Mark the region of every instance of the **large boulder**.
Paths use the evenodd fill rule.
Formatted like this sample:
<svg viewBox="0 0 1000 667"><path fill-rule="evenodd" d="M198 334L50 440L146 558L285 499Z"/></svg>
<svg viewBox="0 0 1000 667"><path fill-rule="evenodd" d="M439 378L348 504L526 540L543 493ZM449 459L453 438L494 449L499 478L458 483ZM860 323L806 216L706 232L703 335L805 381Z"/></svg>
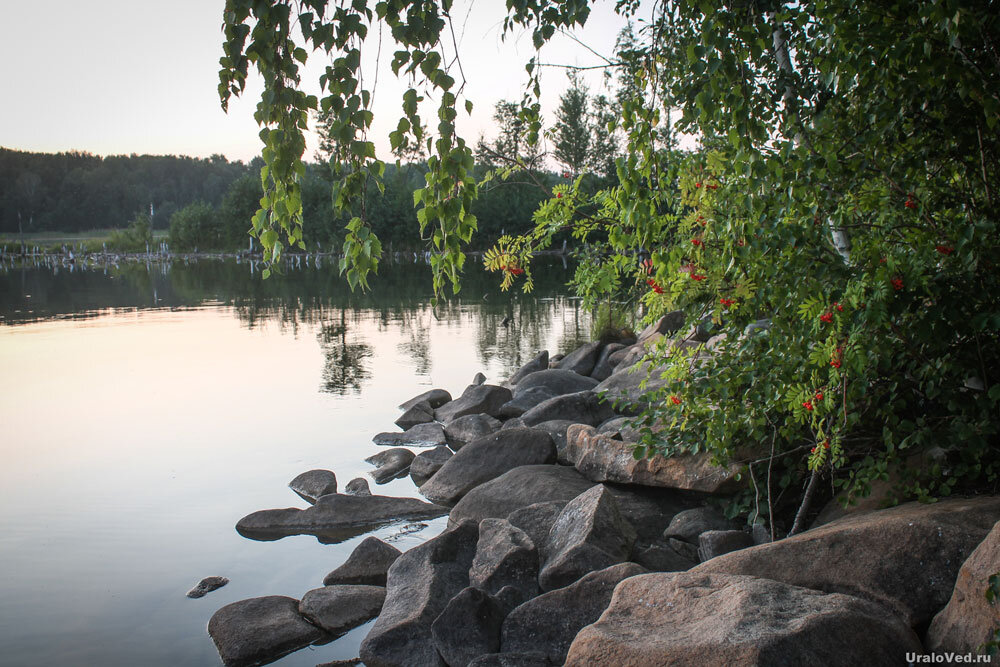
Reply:
<svg viewBox="0 0 1000 667"><path fill-rule="evenodd" d="M531 465L517 468L477 487L467 494L452 510L449 517L449 525L467 519L480 520L486 518L505 518L516 510L537 503L553 501L559 501L565 504L593 486L592 482L581 476L575 469L563 466L543 465Z"/></svg>
<svg viewBox="0 0 1000 667"><path fill-rule="evenodd" d="M423 452L415 457L410 465L410 476L418 486L422 485L434 475L453 455L452 450L446 446L442 445L430 450Z"/></svg>
<svg viewBox="0 0 1000 667"><path fill-rule="evenodd" d="M595 364L594 368L589 375L598 381L602 381L611 375L617 365L625 355L626 346L620 343L610 343L604 347Z"/></svg>
<svg viewBox="0 0 1000 667"><path fill-rule="evenodd" d="M493 417L499 416L501 407L512 399L512 392L507 388L494 385L483 384L469 387L462 396L439 408L434 411L434 417L439 421L446 423L467 415L478 414L486 414Z"/></svg>
<svg viewBox="0 0 1000 667"><path fill-rule="evenodd" d="M506 418L519 417L539 404L556 396L552 392L543 387L535 387L517 395L501 407L500 416Z"/></svg>
<svg viewBox="0 0 1000 667"><path fill-rule="evenodd" d="M913 631L879 605L847 595L824 593L766 579L744 576L688 572L647 574L626 579L616 587L610 605L597 622L583 629L573 640L565 665L699 665L711 664L737 666L766 665L903 665L907 654L922 654L922 646Z"/></svg>
<svg viewBox="0 0 1000 667"><path fill-rule="evenodd" d="M518 396L534 388L542 388L557 396L577 392L594 389L598 384L596 380L565 369L548 369L532 373L519 381L515 388L514 394Z"/></svg>
<svg viewBox="0 0 1000 667"><path fill-rule="evenodd" d="M227 605L215 612L209 621L208 630L226 667L242 667L267 663L311 644L328 640L329 636L300 615L298 610L299 600L283 596L267 596L238 601Z"/></svg>
<svg viewBox="0 0 1000 667"><path fill-rule="evenodd" d="M385 588L380 586L360 585L333 585L311 590L305 594L299 604L299 613L315 625L333 636L339 636L351 629L360 626L378 615L382 608L386 593Z"/></svg>
<svg viewBox="0 0 1000 667"><path fill-rule="evenodd" d="M890 509L844 518L779 541L728 553L701 564L691 572L754 575L826 592L845 593L879 603L913 626L928 622L949 600L961 565L1000 519L1000 497L981 497L972 499L951 499L932 504L909 503Z"/></svg>
<svg viewBox="0 0 1000 667"><path fill-rule="evenodd" d="M678 549L671 541L666 542L657 540L651 543L637 543L633 549L631 560L641 565L651 571L661 572L684 571L694 567L697 563L697 557L692 558L690 553L682 549Z"/></svg>
<svg viewBox="0 0 1000 667"><path fill-rule="evenodd" d="M520 593L521 602L538 594L538 550L529 536L519 528L513 525L507 520L490 518L479 522L479 538L474 559L469 574L470 584L491 594L497 593L505 587L510 586Z"/></svg>
<svg viewBox="0 0 1000 667"><path fill-rule="evenodd" d="M343 585L358 585L385 586L389 568L401 554L400 550L371 535L361 542L342 565L329 573L323 580L324 586Z"/></svg>
<svg viewBox="0 0 1000 667"><path fill-rule="evenodd" d="M586 626L596 621L611 601L616 585L625 579L644 573L645 569L633 563L624 563L588 574L569 586L543 594L519 606L508 615L503 624L500 645L501 651L505 653L519 653L542 652L552 665L562 665L575 636ZM616 663L593 663L610 665Z"/></svg>
<svg viewBox="0 0 1000 667"><path fill-rule="evenodd" d="M427 403L430 408L437 408L452 400L451 394L445 390L441 389L431 389L412 398L399 405L399 408L405 411L420 403Z"/></svg>
<svg viewBox="0 0 1000 667"><path fill-rule="evenodd" d="M401 667L411 665L441 667L445 665L433 642L431 626L453 597L469 585L468 574L475 552L478 528L474 522L464 522L428 541L409 550L395 561L389 571L384 605L380 615L360 648L360 657L367 667Z"/></svg>
<svg viewBox="0 0 1000 667"><path fill-rule="evenodd" d="M737 489L736 476L740 468L734 464L727 467L713 465L709 454L686 455L667 458L660 455L636 459L633 454L637 444L620 440L606 434L600 434L591 426L581 424L568 427L567 443L564 455L586 477L595 482L612 482L711 493L729 493Z"/></svg>
<svg viewBox="0 0 1000 667"><path fill-rule="evenodd" d="M382 484L408 474L410 465L415 456L412 452L404 448L391 448L366 458L365 461L378 467L370 473L377 484Z"/></svg>
<svg viewBox="0 0 1000 667"><path fill-rule="evenodd" d="M412 498L381 496L358 496L339 494L327 494L319 499L315 505L305 509L294 508L263 510L247 515L238 522L236 528L241 535L253 539L267 541L291 535L305 534L316 535L323 543L337 543L396 521L434 518L448 513L447 508Z"/></svg>
<svg viewBox="0 0 1000 667"><path fill-rule="evenodd" d="M402 429L407 430L419 424L435 421L435 412L428 402L425 401L417 403L405 410L403 414L395 420L395 424Z"/></svg>
<svg viewBox="0 0 1000 667"><path fill-rule="evenodd" d="M621 515L616 499L604 485L596 485L568 503L563 509L552 526L545 547L545 561L540 570L539 583L542 589L548 591L566 586L588 573L626 561L636 540L635 528Z"/></svg>
<svg viewBox="0 0 1000 667"><path fill-rule="evenodd" d="M752 534L741 530L710 530L699 534L698 554L700 561L704 562L724 554L754 546L754 540Z"/></svg>
<svg viewBox="0 0 1000 667"><path fill-rule="evenodd" d="M998 523L961 566L951 598L945 607L934 618L927 633L925 644L929 652L940 654L951 652L959 654L979 653L979 647L994 639L994 633L1000 626L1000 605L990 603L985 594L990 585L990 577L1000 571L1000 523Z"/></svg>
<svg viewBox="0 0 1000 667"><path fill-rule="evenodd" d="M639 334L637 344L644 344L648 342L675 332L679 330L684 326L685 320L685 315L683 311L679 310L675 310L663 316L653 323L648 326Z"/></svg>
<svg viewBox="0 0 1000 667"><path fill-rule="evenodd" d="M438 651L449 667L465 667L479 656L494 653L499 649L501 625L506 611L501 603L480 588L470 587L464 589L449 601L446 607L434 621L431 627L433 640Z"/></svg>
<svg viewBox="0 0 1000 667"><path fill-rule="evenodd" d="M662 377L661 369L650 362L646 361L636 365L629 365L616 371L597 385L593 390L604 397L607 402L612 403L623 400L634 402L643 394L665 387L668 381Z"/></svg>
<svg viewBox="0 0 1000 667"><path fill-rule="evenodd" d="M734 522L726 518L719 510L712 506L704 506L682 511L676 514L663 534L664 539L674 538L694 544L698 544L698 536L705 532L716 530L729 530L735 528Z"/></svg>
<svg viewBox="0 0 1000 667"><path fill-rule="evenodd" d="M456 452L467 444L499 430L504 424L497 419L486 414L477 413L457 418L444 426L444 430L448 445Z"/></svg>
<svg viewBox="0 0 1000 667"><path fill-rule="evenodd" d="M589 390L575 393L562 395L547 399L525 412L520 416L523 422L530 426L553 420L567 420L595 426L615 416L615 412L609 403L604 402L595 392Z"/></svg>
<svg viewBox="0 0 1000 667"><path fill-rule="evenodd" d="M427 483L420 487L420 493L435 502L454 503L477 486L496 478L513 469L525 465L550 463L555 461L555 447L548 433L522 428L499 431L467 445L450 458Z"/></svg>
<svg viewBox="0 0 1000 667"><path fill-rule="evenodd" d="M481 656L469 664L469 667L550 667L552 665L543 653L537 652L529 652L525 653L500 653L488 654Z"/></svg>
<svg viewBox="0 0 1000 667"><path fill-rule="evenodd" d="M533 359L521 367L508 381L511 386L516 385L526 376L541 370L545 370L549 368L549 354L547 350L544 350Z"/></svg>
<svg viewBox="0 0 1000 667"><path fill-rule="evenodd" d="M593 370L600 354L602 345L599 341L594 341L583 345L566 355L563 359L559 361L556 367L560 369L569 370L588 377Z"/></svg>
<svg viewBox="0 0 1000 667"><path fill-rule="evenodd" d="M537 503L515 510L508 515L507 520L510 524L524 532L536 547L539 562L544 560L544 548L552 526L567 503L567 501L549 501ZM484 519L483 521L490 521L494 519Z"/></svg>
<svg viewBox="0 0 1000 667"><path fill-rule="evenodd" d="M446 444L446 438L443 426L435 422L425 422L413 426L402 432L382 432L373 437L373 441L376 445L385 446L400 446L433 447Z"/></svg>
<svg viewBox="0 0 1000 667"><path fill-rule="evenodd" d="M294 478L288 485L295 493L310 503L315 503L321 496L337 492L337 482L335 474L330 470L317 469L302 473Z"/></svg>
<svg viewBox="0 0 1000 667"><path fill-rule="evenodd" d="M551 436L556 447L558 462L565 465L573 465L567 461L564 454L566 449L567 441L567 429L576 422L568 419L556 419L546 421L533 425L532 428L546 432Z"/></svg>

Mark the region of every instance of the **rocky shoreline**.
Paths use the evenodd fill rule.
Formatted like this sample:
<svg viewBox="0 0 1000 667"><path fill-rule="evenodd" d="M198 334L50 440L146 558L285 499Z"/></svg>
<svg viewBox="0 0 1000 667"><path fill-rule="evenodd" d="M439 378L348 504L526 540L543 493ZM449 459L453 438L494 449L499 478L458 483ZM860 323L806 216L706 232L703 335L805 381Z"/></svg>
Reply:
<svg viewBox="0 0 1000 667"><path fill-rule="evenodd" d="M738 467L718 468L702 456L633 458L635 434L611 401L659 381L654 369L638 364L649 345L678 331L684 315L672 312L631 340L591 343L556 358L543 351L505 382L490 385L480 373L458 397L437 388L401 404L400 431L377 433L372 441L386 448L369 458L376 484L409 475L427 500L373 495L365 479L351 480L339 494L335 473L318 469L300 474L289 485L310 507L255 511L239 521L237 531L258 540L306 533L335 543L392 523L449 516L445 532L403 553L373 536L363 540L343 564L299 600L282 596L252 598L227 605L214 614L207 628L226 666L261 665L313 644L325 643L376 617L357 659L370 667L441 665L455 666L634 665L905 664L928 652L974 654L1000 624L1000 612L984 599L989 575L1000 569L1000 497L955 498L928 505L910 503L886 510L826 511L809 530L775 542L760 524L752 530L735 527L715 508L740 485ZM715 342L694 331L674 344L697 347L696 354L710 354Z"/></svg>

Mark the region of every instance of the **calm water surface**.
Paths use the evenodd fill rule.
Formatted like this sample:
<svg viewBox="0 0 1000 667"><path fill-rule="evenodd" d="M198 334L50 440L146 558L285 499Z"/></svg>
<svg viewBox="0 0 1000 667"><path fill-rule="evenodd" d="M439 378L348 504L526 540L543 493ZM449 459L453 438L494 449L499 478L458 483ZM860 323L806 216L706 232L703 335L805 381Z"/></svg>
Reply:
<svg viewBox="0 0 1000 667"><path fill-rule="evenodd" d="M328 546L307 535L260 543L239 536L233 526L241 516L262 508L306 506L286 485L296 474L315 467L334 470L341 485L372 470L362 459L377 451L371 435L394 427L398 403L431 387L443 387L457 396L479 370L497 382L541 349L565 350L589 336L589 322L563 287L572 272L557 261L538 268L536 295L525 297L499 293L496 279L471 268L459 296L433 310L429 304L430 269L420 264L386 264L369 294L352 294L331 267L303 268L264 282L236 261L204 260L194 263L76 267L0 267L0 572L0 665L221 665L205 627L212 613L225 603L273 593L299 598L346 558L363 536ZM301 650L274 664L300 666L357 656L367 625L327 645ZM404 550L441 532L447 519L437 519L415 534L401 535L402 523L373 532ZM231 584L199 600L186 599L184 592L208 574L227 576ZM372 489L387 495L418 495L409 478Z"/></svg>

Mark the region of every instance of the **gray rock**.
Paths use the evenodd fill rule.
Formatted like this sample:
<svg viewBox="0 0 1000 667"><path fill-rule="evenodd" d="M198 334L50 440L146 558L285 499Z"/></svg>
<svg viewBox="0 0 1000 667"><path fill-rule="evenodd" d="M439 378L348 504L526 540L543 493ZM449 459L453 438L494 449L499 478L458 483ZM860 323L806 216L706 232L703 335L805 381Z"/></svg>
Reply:
<svg viewBox="0 0 1000 667"><path fill-rule="evenodd" d="M685 571L696 565L698 561L689 557L688 552L682 553L668 543L662 542L639 546L637 543L633 550L632 560L651 571L660 572Z"/></svg>
<svg viewBox="0 0 1000 667"><path fill-rule="evenodd" d="M626 346L620 343L608 343L602 350L593 369L589 375L600 382L611 375L617 365L625 355Z"/></svg>
<svg viewBox="0 0 1000 667"><path fill-rule="evenodd" d="M435 410L425 401L416 404L406 410L394 423L402 429L407 430L419 424L435 421Z"/></svg>
<svg viewBox="0 0 1000 667"><path fill-rule="evenodd" d="M512 611L503 622L501 638L501 651L511 653L541 651L553 665L562 665L573 641L579 631L597 620L611 601L615 588L622 580L644 573L645 569L633 563L624 563L588 574L569 586L546 593L527 602Z"/></svg>
<svg viewBox="0 0 1000 667"><path fill-rule="evenodd" d="M501 430L508 430L514 428L527 428L527 426L519 417L515 417L509 419L502 424Z"/></svg>
<svg viewBox="0 0 1000 667"><path fill-rule="evenodd" d="M380 433L373 437L373 442L380 446L400 446L433 447L446 444L446 438L443 426L435 422L425 422L411 427L404 432L386 432Z"/></svg>
<svg viewBox="0 0 1000 667"><path fill-rule="evenodd" d="M519 381L515 388L514 395L520 395L534 388L543 388L555 395L560 395L594 389L599 384L596 380L565 369L548 369L529 374Z"/></svg>
<svg viewBox="0 0 1000 667"><path fill-rule="evenodd" d="M525 465L555 462L555 448L548 434L531 429L510 429L497 432L467 445L458 451L427 483L420 487L420 493L435 502L454 503L475 487L502 475L510 470Z"/></svg>
<svg viewBox="0 0 1000 667"><path fill-rule="evenodd" d="M557 368L572 371L582 375L589 376L593 370L600 354L602 345L599 341L584 344L568 354L558 363Z"/></svg>
<svg viewBox="0 0 1000 667"><path fill-rule="evenodd" d="M679 330L684 326L685 318L684 312L680 310L676 310L666 314L642 331L638 337L637 343L642 344L656 337L670 334Z"/></svg>
<svg viewBox="0 0 1000 667"><path fill-rule="evenodd" d="M543 653L537 652L528 652L526 653L501 653L489 654L481 656L468 665L470 667L551 667L552 663L550 663Z"/></svg>
<svg viewBox="0 0 1000 667"><path fill-rule="evenodd" d="M432 408L437 408L452 400L450 393L442 389L431 389L412 398L399 405L399 408L405 411L421 403L426 403Z"/></svg>
<svg viewBox="0 0 1000 667"><path fill-rule="evenodd" d="M609 435L621 439L621 432L632 418L622 416L624 417L614 417L600 424L597 428L596 433L600 435Z"/></svg>
<svg viewBox="0 0 1000 667"><path fill-rule="evenodd" d="M505 387L485 384L471 387L460 397L434 411L434 417L439 421L447 423L467 415L484 414L495 417L499 415L500 408L512 398L511 391Z"/></svg>
<svg viewBox="0 0 1000 667"><path fill-rule="evenodd" d="M348 482L344 489L344 493L347 495L362 496L370 496L371 494L368 482L365 478L356 478Z"/></svg>
<svg viewBox="0 0 1000 667"><path fill-rule="evenodd" d="M547 350L540 353L533 359L523 366L510 378L509 383L512 386L517 384L525 377L530 374L539 371L549 369L549 355Z"/></svg>
<svg viewBox="0 0 1000 667"><path fill-rule="evenodd" d="M319 664L315 667L356 667L357 665L361 665L361 660L360 657L355 658L340 660L336 660Z"/></svg>
<svg viewBox="0 0 1000 667"><path fill-rule="evenodd" d="M500 429L502 424L499 420L486 414L479 413L462 416L450 422L444 426L444 430L448 445L455 451L472 441L477 440Z"/></svg>
<svg viewBox="0 0 1000 667"><path fill-rule="evenodd" d="M521 418L524 423L530 426L553 420L564 420L591 425L596 425L615 416L615 412L609 403L605 402L594 391L584 391L576 393L561 395L544 401L522 414Z"/></svg>
<svg viewBox="0 0 1000 667"><path fill-rule="evenodd" d="M482 372L477 372L472 381L472 386L477 386L481 385L485 383L487 378Z"/></svg>
<svg viewBox="0 0 1000 667"><path fill-rule="evenodd" d="M697 545L682 541L675 538L671 538L667 540L668 545L682 557L687 560L697 563L699 560Z"/></svg>
<svg viewBox="0 0 1000 667"><path fill-rule="evenodd" d="M606 401L610 404L616 401L624 399L635 400L642 394L656 390L666 385L668 381L661 377L661 369L654 367L647 361L637 367L629 366L616 372L600 383L594 388L594 392L604 396ZM645 387L639 386L645 381Z"/></svg>
<svg viewBox="0 0 1000 667"><path fill-rule="evenodd" d="M414 453L404 448L392 448L366 458L365 461L378 467L370 473L373 477L376 484L383 484L408 474L410 465L414 458Z"/></svg>
<svg viewBox="0 0 1000 667"><path fill-rule="evenodd" d="M540 563L545 557L544 549L551 528L568 501L550 501L537 503L515 510L508 515L507 520L511 525L523 531L536 547ZM484 522L492 519L483 519Z"/></svg>
<svg viewBox="0 0 1000 667"><path fill-rule="evenodd" d="M616 364L612 370L612 375L633 367L647 355L647 348L642 344L635 344L615 353Z"/></svg>
<svg viewBox="0 0 1000 667"><path fill-rule="evenodd" d="M704 506L682 511L675 515L670 524L663 534L664 539L674 538L698 545L698 536L707 531L722 531L734 529L733 522L727 519L719 510L712 506Z"/></svg>
<svg viewBox="0 0 1000 667"><path fill-rule="evenodd" d="M381 496L355 496L340 494L326 494L314 505L305 509L291 508L258 511L246 516L237 523L236 529L241 535L252 539L268 541L291 535L306 534L316 535L323 543L337 543L379 527L401 520L408 520L434 518L449 513L446 508L413 498Z"/></svg>
<svg viewBox="0 0 1000 667"><path fill-rule="evenodd" d="M754 546L752 534L738 530L709 530L700 534L698 551L699 559L704 562L723 554Z"/></svg>
<svg viewBox="0 0 1000 667"><path fill-rule="evenodd" d="M333 585L308 591L299 603L299 613L311 622L333 636L339 636L351 629L359 626L376 617L381 610L386 594L385 588L380 586L360 585Z"/></svg>
<svg viewBox="0 0 1000 667"><path fill-rule="evenodd" d="M566 449L567 439L567 429L576 422L566 419L556 419L538 423L531 428L547 432L552 438L557 450L557 461L565 465L573 465L564 458L563 454Z"/></svg>
<svg viewBox="0 0 1000 667"><path fill-rule="evenodd" d="M390 567L401 554L400 550L371 535L361 542L352 552L346 561L339 567L327 574L323 581L325 586L348 585L385 586L387 573Z"/></svg>
<svg viewBox="0 0 1000 667"><path fill-rule="evenodd" d="M447 606L433 622L431 628L434 645L449 667L465 667L479 656L496 652L500 645L500 633L501 625L506 614L501 604L487 593L477 588L469 587L464 589L448 602Z"/></svg>
<svg viewBox="0 0 1000 667"><path fill-rule="evenodd" d="M283 596L267 596L238 601L227 605L215 612L209 621L208 630L226 667L239 667L264 664L314 643L329 639L327 634L307 621L298 613L298 600Z"/></svg>
<svg viewBox="0 0 1000 667"><path fill-rule="evenodd" d="M589 572L609 567L627 560L636 539L635 529L623 517L611 492L602 485L596 485L568 503L557 518L551 529L544 549L546 556L539 575L541 589L549 591L569 585Z"/></svg>
<svg viewBox="0 0 1000 667"><path fill-rule="evenodd" d="M475 556L469 574L470 584L490 594L496 594L506 587L511 587L517 591L522 601L538 595L538 552L536 546L525 532L503 519L484 519L479 526L479 537Z"/></svg>
<svg viewBox="0 0 1000 667"><path fill-rule="evenodd" d="M410 476L418 487L431 478L453 455L453 451L446 446L442 445L430 450L423 452L415 457L410 465Z"/></svg>
<svg viewBox="0 0 1000 667"><path fill-rule="evenodd" d="M771 327L771 318L763 318L747 325L744 330L743 335L745 337L757 333L764 333L769 331Z"/></svg>
<svg viewBox="0 0 1000 667"><path fill-rule="evenodd" d="M229 578L218 576L211 576L202 579L197 585L187 592L186 597L195 599L200 598L211 592L220 588L229 583Z"/></svg>
<svg viewBox="0 0 1000 667"><path fill-rule="evenodd" d="M450 600L468 585L468 572L474 556L479 527L473 522L464 522L432 539L411 549L398 558L389 570L386 590L387 594L382 613L361 645L360 656L367 667L390 667L416 665L432 667L443 667L444 663L435 647L432 636L432 623L444 610Z"/></svg>
<svg viewBox="0 0 1000 667"><path fill-rule="evenodd" d="M543 387L535 387L519 394L503 405L500 410L500 417L519 417L524 413L541 403L555 396L552 392Z"/></svg>
<svg viewBox="0 0 1000 667"><path fill-rule="evenodd" d="M328 470L317 469L304 472L293 479L288 486L297 494L305 500L314 504L318 498L324 495L337 492L337 481L334 473Z"/></svg>

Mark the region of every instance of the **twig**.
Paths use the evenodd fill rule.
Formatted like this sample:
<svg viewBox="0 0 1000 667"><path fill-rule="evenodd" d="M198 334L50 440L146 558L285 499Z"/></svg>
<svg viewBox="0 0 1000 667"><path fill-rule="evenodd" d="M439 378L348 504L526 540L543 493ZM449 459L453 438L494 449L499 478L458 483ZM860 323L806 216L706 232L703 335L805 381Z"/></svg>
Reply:
<svg viewBox="0 0 1000 667"><path fill-rule="evenodd" d="M821 474L818 468L813 470L802 501L795 518L792 528L788 534L789 537L801 531L816 487L816 483Z"/></svg>

